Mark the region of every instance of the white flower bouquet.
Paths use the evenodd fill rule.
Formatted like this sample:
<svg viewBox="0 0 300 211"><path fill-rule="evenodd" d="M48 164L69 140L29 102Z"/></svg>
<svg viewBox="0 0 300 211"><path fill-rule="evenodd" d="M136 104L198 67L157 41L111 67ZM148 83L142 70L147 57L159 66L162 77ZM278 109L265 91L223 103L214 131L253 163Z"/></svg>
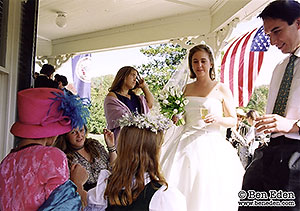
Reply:
<svg viewBox="0 0 300 211"><path fill-rule="evenodd" d="M178 88L174 87L169 87L161 92L158 101L160 105L160 112L166 117L170 119L175 115L179 118L178 122L176 124L177 126L185 124L184 123L182 116L185 113L184 106L187 105L188 101L184 96L182 91Z"/></svg>

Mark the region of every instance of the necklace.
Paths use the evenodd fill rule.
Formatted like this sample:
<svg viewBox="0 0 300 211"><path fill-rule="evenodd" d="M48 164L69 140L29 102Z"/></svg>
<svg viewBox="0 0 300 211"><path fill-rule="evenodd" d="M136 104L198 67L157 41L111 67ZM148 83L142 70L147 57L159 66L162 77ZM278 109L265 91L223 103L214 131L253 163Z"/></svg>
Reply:
<svg viewBox="0 0 300 211"><path fill-rule="evenodd" d="M70 146L70 147L73 151L77 151L83 148L84 148L84 144L83 146L75 148L76 147Z"/></svg>
<svg viewBox="0 0 300 211"><path fill-rule="evenodd" d="M119 91L118 94L121 94L119 95L123 96L127 98L130 98L130 95L127 93L125 94Z"/></svg>
<svg viewBox="0 0 300 211"><path fill-rule="evenodd" d="M77 151L74 153L78 155L76 156L79 156L85 160L90 163L92 162L92 157L90 154L86 154L88 155L86 156L83 155Z"/></svg>

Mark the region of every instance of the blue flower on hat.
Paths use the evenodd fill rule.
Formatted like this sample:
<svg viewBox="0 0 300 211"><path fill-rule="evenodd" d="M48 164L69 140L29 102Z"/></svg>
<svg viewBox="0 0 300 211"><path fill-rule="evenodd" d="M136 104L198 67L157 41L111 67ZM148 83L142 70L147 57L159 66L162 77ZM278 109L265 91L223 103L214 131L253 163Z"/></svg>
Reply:
<svg viewBox="0 0 300 211"><path fill-rule="evenodd" d="M71 124L72 128L81 128L88 123L87 122L87 121L90 115L89 109L88 108L90 104L90 101L84 98L81 98L77 95L72 95L65 93L61 93L51 92L57 97L55 98L50 98L56 101L61 101L59 108L59 110L63 110L63 115L68 117L71 121Z"/></svg>

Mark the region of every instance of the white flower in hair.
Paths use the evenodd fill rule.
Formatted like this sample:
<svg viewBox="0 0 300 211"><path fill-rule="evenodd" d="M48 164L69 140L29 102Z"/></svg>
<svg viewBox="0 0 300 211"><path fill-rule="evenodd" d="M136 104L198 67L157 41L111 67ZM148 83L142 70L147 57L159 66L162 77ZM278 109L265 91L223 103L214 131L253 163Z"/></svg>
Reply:
<svg viewBox="0 0 300 211"><path fill-rule="evenodd" d="M155 133L168 129L172 124L170 120L162 115L161 114L157 115L143 114L131 113L133 114L126 113L119 119L119 123L120 127L129 127L133 126L138 128L141 129L146 129L150 130Z"/></svg>

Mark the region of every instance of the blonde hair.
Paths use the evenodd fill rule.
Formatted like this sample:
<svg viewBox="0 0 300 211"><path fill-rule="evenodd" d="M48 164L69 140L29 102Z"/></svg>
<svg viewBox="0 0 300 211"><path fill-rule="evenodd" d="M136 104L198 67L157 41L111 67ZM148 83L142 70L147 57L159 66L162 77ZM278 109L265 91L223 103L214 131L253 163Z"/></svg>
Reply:
<svg viewBox="0 0 300 211"><path fill-rule="evenodd" d="M146 172L149 174L151 181L156 181L167 186L167 183L161 173L160 169L159 160L160 150L163 140L163 133L162 131L155 133L145 129L141 129L134 127L123 127L118 138L118 156L115 161L113 166L112 173L108 179L108 183L104 195L108 200L111 205L126 206L132 204L143 190L145 186L144 181L144 175ZM133 179L135 179L135 184L132 186Z"/></svg>

